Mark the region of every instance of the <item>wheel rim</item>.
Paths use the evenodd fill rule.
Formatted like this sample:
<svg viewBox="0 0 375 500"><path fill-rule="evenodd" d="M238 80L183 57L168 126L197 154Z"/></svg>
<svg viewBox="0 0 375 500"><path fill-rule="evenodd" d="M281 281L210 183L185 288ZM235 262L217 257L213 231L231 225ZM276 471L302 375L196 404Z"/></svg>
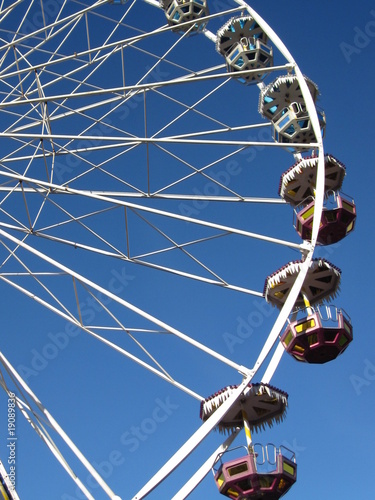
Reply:
<svg viewBox="0 0 375 500"><path fill-rule="evenodd" d="M302 246L297 238L285 238L270 231L275 224L264 224L264 231L253 230L246 217L252 214L271 213L276 206L283 210L283 202L268 193L269 179L256 165L264 148L271 162L279 153L279 146L272 141L269 124L256 115L258 88L245 87L225 73L224 59L217 54L210 34L199 33L191 37L166 27L163 12L145 3L149 17L139 15L134 4L118 6L98 2L87 8L77 5L62 8L60 16L66 22L55 22L51 12L44 12L43 24L28 35L14 38L3 48L3 116L2 203L3 281L47 307L75 328L83 325L88 334L105 337L108 346L116 332L121 331L139 348L140 337L162 331L163 340L145 342L142 355L150 348L150 357L143 358L163 380L172 381L168 368L154 361L168 332L202 349L221 363L251 379L274 344L302 286L307 267L303 267L289 301L280 313L258 357L246 369L202 333L184 333L170 321L159 320L155 298L163 287L175 287L178 279L194 283L179 289L184 301L201 286L223 299L223 293L242 293L246 296L262 297L262 283L256 277L262 270L252 271L253 286L235 261L244 261L249 242L280 247L280 265L285 261L284 254L302 250L307 262L312 259L317 232L308 247ZM246 113L237 113L238 124L226 121L227 109L243 107L247 91L252 94L253 106L250 125ZM176 374L176 386L199 401L199 387ZM278 57L290 70L294 60L284 57L286 49L273 32L268 32L278 51ZM320 158L324 157L317 115L308 101L318 141L314 147ZM318 188L325 170L318 172L315 216L319 217L319 200L324 192ZM20 18L16 2L4 18L13 23ZM153 15L161 28L155 35L157 47L149 35ZM171 293L160 296L161 317L167 317L165 302L171 300ZM254 197L252 190L242 189L245 181L254 183L262 195ZM134 277L142 285L135 286L135 303L127 297ZM277 356L264 375L265 382L269 381L278 363ZM23 26L39 12L33 3ZM238 5L256 18L257 14L242 2ZM153 297L141 292L151 285L154 281ZM200 65L196 67L196 53L202 44ZM139 22L137 29L129 29L130 20ZM88 311L101 312L90 321ZM79 41L78 50L72 50L73 41ZM295 74L302 80L299 68L294 67ZM178 314L170 314L179 326ZM225 96L225 107L217 106ZM255 175L248 173L254 164ZM142 72L138 66L142 54ZM242 248L238 257L238 239ZM209 25L219 16L213 15Z"/></svg>

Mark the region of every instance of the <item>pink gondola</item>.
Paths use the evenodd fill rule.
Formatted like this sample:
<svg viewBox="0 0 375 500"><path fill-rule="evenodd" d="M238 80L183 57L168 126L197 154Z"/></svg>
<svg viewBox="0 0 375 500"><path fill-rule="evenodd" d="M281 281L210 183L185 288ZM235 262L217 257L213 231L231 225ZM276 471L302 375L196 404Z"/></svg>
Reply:
<svg viewBox="0 0 375 500"><path fill-rule="evenodd" d="M336 358L344 352L353 338L353 331L351 322L349 317L344 311L340 310L333 306L328 306L317 308L311 308L297 312L299 316L296 319L297 313L292 314L292 318L288 321L288 325L281 336L281 341L286 351L298 361L317 364L322 364L330 361Z"/></svg>
<svg viewBox="0 0 375 500"><path fill-rule="evenodd" d="M356 207L354 201L341 193L332 193L327 199L323 209L319 231L318 242L322 245L327 245L336 243L346 237L354 228L356 216ZM315 201L313 200L306 204L302 204L295 208L295 227L299 235L305 240L311 240L312 227L315 205Z"/></svg>

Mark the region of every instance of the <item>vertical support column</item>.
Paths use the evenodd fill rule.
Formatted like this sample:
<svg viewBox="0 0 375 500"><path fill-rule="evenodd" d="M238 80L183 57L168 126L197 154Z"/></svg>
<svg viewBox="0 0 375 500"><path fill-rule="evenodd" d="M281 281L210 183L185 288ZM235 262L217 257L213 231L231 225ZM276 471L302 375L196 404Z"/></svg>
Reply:
<svg viewBox="0 0 375 500"><path fill-rule="evenodd" d="M301 292L303 297L304 303L309 317L310 316L314 313L312 312L314 312L312 308L309 300L307 296L303 290Z"/></svg>
<svg viewBox="0 0 375 500"><path fill-rule="evenodd" d="M249 453L252 453L253 451L253 445L250 427L250 423L249 425L247 414L245 410L243 408L242 411L242 416L244 424L244 428L245 432L247 446Z"/></svg>

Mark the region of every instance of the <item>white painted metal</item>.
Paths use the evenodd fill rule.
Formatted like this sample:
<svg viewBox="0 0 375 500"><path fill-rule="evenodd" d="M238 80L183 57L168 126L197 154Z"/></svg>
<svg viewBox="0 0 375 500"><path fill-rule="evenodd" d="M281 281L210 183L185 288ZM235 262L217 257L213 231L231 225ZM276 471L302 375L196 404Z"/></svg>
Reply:
<svg viewBox="0 0 375 500"><path fill-rule="evenodd" d="M278 317L258 358L253 368L253 373L249 381L262 365L277 340L280 333L292 309L302 287L310 264L313 256L323 207L324 187L324 153L321 133L315 107L303 76L286 47L269 26L242 0L235 0L239 3L247 10L258 23L269 35L273 42L277 45L279 50L285 55L293 66L298 76L304 97L306 100L307 109L310 115L315 133L318 141L317 146L319 150L319 161L316 190L318 199L314 215L313 228L313 235L310 247L300 272ZM266 375L262 381L269 382L281 358L283 350L279 345L267 369ZM147 485L135 496L133 500L139 500L145 497L156 485L160 480L161 470ZM171 464L168 469L169 461L165 467L167 469L163 478L167 476L171 471ZM213 465L206 464L206 474Z"/></svg>
<svg viewBox="0 0 375 500"><path fill-rule="evenodd" d="M184 341L190 344L231 367L243 374L249 373L247 369L213 350L207 347L171 326L139 308L110 291L100 286L76 272L63 265L22 241L0 229L0 235L45 261L70 276L107 297L148 320Z"/></svg>
<svg viewBox="0 0 375 500"><path fill-rule="evenodd" d="M14 487L11 482L6 470L2 462L0 460L0 475L1 479L0 488L0 493L2 493L3 497L7 500L20 500L18 495ZM11 497L8 499L8 495L5 491L2 486L1 482L4 482L8 490L10 491Z"/></svg>
<svg viewBox="0 0 375 500"><path fill-rule="evenodd" d="M101 477L95 469L78 448L61 427L50 413L43 405L41 402L9 362L2 352L0 352L0 361L6 370L17 383L21 389L33 402L41 412L43 416L47 419L50 425L58 434L95 479L110 499L115 499L116 496L110 488ZM77 484L85 495L91 500L95 499L79 479ZM60 456L59 460L62 464L61 454L55 448L53 444L48 439L50 449L54 452L55 456ZM70 473L71 477L74 478L74 474Z"/></svg>
<svg viewBox="0 0 375 500"><path fill-rule="evenodd" d="M231 407L239 398L251 379L253 375L247 375L238 387L228 399L213 413L189 439L148 482L133 498L132 500L139 500L143 498L156 488L158 484L171 474L176 467L186 459L201 442L214 428L220 421Z"/></svg>
<svg viewBox="0 0 375 500"><path fill-rule="evenodd" d="M199 219L186 216L142 205L139 205L121 200L116 200L117 205L126 207L145 212L163 216L182 221L222 231L233 234L236 234L286 246L300 250L302 245L291 242L288 242L280 239L266 236L260 234L206 221ZM57 193L72 194L94 199L101 201L114 203L114 199L110 198L105 195L96 194L90 191L84 191L75 189L30 178L16 174L11 174L4 172L0 172L2 176L24 182L45 186L48 190L52 190Z"/></svg>
<svg viewBox="0 0 375 500"><path fill-rule="evenodd" d="M9 99L0 104L2 110L14 110L27 104L33 110L39 110L40 118L29 124L22 124L0 134L0 138L17 139L21 145L19 149L5 157L2 163L10 170L0 172L3 178L19 182L11 188L2 185L0 191L10 194L23 191L26 211L28 207L25 194L33 193L44 195L46 200L51 193L98 201L213 229L280 245L301 251L306 256L301 271L252 369L238 364L119 297L73 270L32 247L29 243L33 233L33 220L28 216L29 227L14 218L14 225L1 223L0 236L56 268L56 274L65 274L152 322L160 328L172 334L239 372L244 378L236 391L193 435L139 492L133 500L142 499L171 473L201 443L240 396L245 387L259 370L274 347L283 326L301 289L314 252L323 204L324 188L324 155L319 123L313 102L302 74L288 50L276 34L257 13L242 0L235 0L240 7L226 11L226 15L247 11L267 33L274 44L287 60L287 64L263 71L285 70L294 71L299 80L317 140L312 146L318 150L319 158L312 242L302 245L259 234L126 201L124 197L216 201L259 203L285 203L279 200L260 198L243 198L234 192L222 197L171 195L159 191L155 193L81 190L57 183L52 179L44 180L15 173L11 166L16 162L36 159L55 160L55 152L46 152L38 145L31 155L23 152L23 146L32 145L34 140L49 142L51 148L62 141L66 141L64 154L81 156L87 148L69 148L72 141L84 138L88 141L100 141L104 144L89 147L91 152L113 148L131 148L138 145L203 144L215 147L230 145L239 149L254 146L277 148L278 144L260 141L220 140L205 139L206 134L219 133L224 129L206 130L196 134L185 134L162 137L120 137L115 134L92 135L90 128L107 116L100 118L81 133L54 133L53 128L59 121L75 114L95 109L102 105L120 103L125 94L131 97L140 92L146 93L171 86L201 83L215 79L225 82L228 76L223 69L225 65L213 67L199 73L152 83L143 83L146 74L137 85L94 89L84 90L78 81L74 92L51 95L41 86L37 72L38 93L33 92L20 98L11 90ZM57 50L43 66L43 71L52 70L58 64L78 59L99 65L124 47L171 29L167 27L129 38L96 46L90 37L87 14L106 1L100 0L70 16L62 17L30 34L17 38L17 43L27 43L31 36L40 35L39 49L43 49L44 41L58 35L63 26L73 26L83 17L85 21L88 49L78 53L57 57ZM115 345L78 321L62 304L57 307L11 280L11 276L3 274L0 279L98 339L198 400L203 399L196 392L178 383L161 367L157 369ZM73 245L83 250L140 264L241 292L262 296L261 292L227 283L212 271L213 278L209 279L167 267L143 262L138 258L132 258L106 241L112 251L41 233L35 234L60 244ZM218 452L229 445L234 435L218 448L174 498L185 498L199 483L211 467ZM41 69L30 64L27 68L4 67L0 72L0 80L5 83L15 76L19 77L21 89L29 72ZM279 344L263 377L262 382L270 381L280 361L284 349ZM75 109L73 100L87 97L98 99L95 104L81 105ZM51 115L48 114L48 105L54 102L66 103L65 107ZM171 241L171 247L184 249L197 242L193 240L181 244ZM0 12L0 22L19 1ZM7 231L16 229L22 232L22 239L16 238ZM19 383L30 393L1 355L2 359ZM14 41L8 41L0 49L13 50ZM216 36L206 29L204 35L214 43ZM28 131L36 123L42 126L40 132ZM161 5L155 0L144 0L158 9ZM254 129L262 125L256 124L241 128ZM50 420L58 432L64 434L54 421ZM118 329L127 330L118 320ZM117 498L109 488L109 498ZM224 14L220 12L207 18L214 18ZM68 76L75 79L75 70ZM224 72L211 74L219 68ZM205 175L205 167L198 173ZM25 267L25 274L32 272ZM43 274L33 275L41 279ZM94 166L88 163L88 170Z"/></svg>
<svg viewBox="0 0 375 500"><path fill-rule="evenodd" d="M45 307L68 322L81 329L107 346L113 349L122 355L128 358L167 382L201 402L204 398L189 388L175 380L161 371L147 363L95 332L96 329L109 330L115 330L111 327L105 328L101 327L95 328L95 326L88 327L82 324L69 314L65 313L56 307L49 303L17 284L2 275L0 279L12 287L13 287L33 300L37 303ZM130 328L118 327L118 330L125 332L134 332L138 330ZM159 331L146 330L145 333L162 333L159 329Z"/></svg>
<svg viewBox="0 0 375 500"><path fill-rule="evenodd" d="M217 459L217 457L226 451L231 445L239 433L240 429L237 429L218 447L201 467L197 471L184 485L173 497L171 500L182 500L186 498L197 486L204 478L207 474L207 470L210 470Z"/></svg>
<svg viewBox="0 0 375 500"><path fill-rule="evenodd" d="M303 75L286 46L268 24L250 7L242 0L235 0L238 4L242 5L264 30L272 41L293 67L299 81L302 92L317 140L316 146L319 156L317 174L315 208L311 241L299 274L278 317L260 354L254 366L255 371L261 366L271 349L277 340L278 336L291 312L295 302L302 287L315 250L321 217L323 208L324 190L324 156L323 141L320 128L319 121L313 100ZM264 382L269 382L281 358L282 352L280 347L272 359L265 376Z"/></svg>

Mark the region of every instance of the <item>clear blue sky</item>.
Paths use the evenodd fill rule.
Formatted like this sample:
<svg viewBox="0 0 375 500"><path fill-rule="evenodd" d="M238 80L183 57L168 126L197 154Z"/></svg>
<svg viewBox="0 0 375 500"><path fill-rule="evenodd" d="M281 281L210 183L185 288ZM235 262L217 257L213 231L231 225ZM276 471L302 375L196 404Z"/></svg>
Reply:
<svg viewBox="0 0 375 500"><path fill-rule="evenodd" d="M338 244L317 252L342 270L341 292L334 302L351 316L355 339L341 358L322 366L300 365L285 354L271 383L289 393L289 409L284 423L255 436L255 441L288 446L297 453L298 480L285 498L293 500L370 498L372 493L369 475L375 464L373 451L375 378L375 344L371 319L374 274L373 253L374 172L373 165L375 149L372 137L374 112L373 91L375 44L375 10L371 0L316 2L290 1L286 4L268 0L251 3L282 39L305 74L319 85L320 103L328 118L324 148L348 167L343 190L356 200L358 218L354 233ZM199 426L199 402L84 334L71 329L68 337L65 322L2 282L2 318L1 351L26 375L31 388L121 498L130 499ZM31 237L26 241L128 300L176 328L206 344L240 364L251 368L278 313L261 299L114 260L100 257ZM295 251L236 238L224 239L197 247L195 255L241 285L262 291L265 277L289 261L300 257ZM17 489L21 499L80 500L76 487L19 413L17 417ZM142 335L142 340L180 381L205 397L225 386L241 382L240 375L168 335ZM299 242L292 226L291 207L254 207L248 204L203 206L174 202L161 208L248 229ZM227 172L230 188L256 196L276 197L280 174L295 162L286 151L261 151L257 149L236 157L236 163L221 162L209 172ZM214 109L232 125L242 124L256 116L258 90L234 82L199 108L210 112ZM168 499L221 442L221 435L213 432L183 465L149 497L161 500ZM143 135L143 102L110 115L111 125ZM98 217L95 228L117 245L124 244L123 215L118 210ZM132 252L141 253L157 248L162 238L129 217L135 241ZM147 152L143 148L139 154L113 160L118 171L136 165L128 174L129 183L143 183ZM175 61L188 67L200 58L210 60L209 41L196 36L185 40L186 57ZM95 74L89 82L108 87L121 85L121 59L118 53L110 58L100 82ZM153 182L175 179L169 158L152 149ZM80 303L88 324L105 324L107 317L80 288ZM6 464L8 453L6 446L7 398L0 397L0 459ZM213 159L201 148L186 146L186 150L170 149L199 167ZM148 30L164 24L163 13L146 6L143 20L138 7L137 23ZM50 286L74 310L71 281L62 278ZM220 498L210 474L190 498ZM172 103L169 109L159 107L149 124L150 134L178 110ZM187 223L175 230L154 218L154 222L182 239L204 235ZM151 324L110 304L126 326L151 328ZM105 498L74 458L73 468L98 500ZM25 223L23 201L15 195L3 207ZM140 67L125 77L127 85L135 82L154 59L139 55ZM89 18L92 40L103 39L108 23ZM61 53L83 50L86 45L85 32L81 30L81 38L70 38ZM83 115L58 129L58 133L81 131L87 124ZM66 183L76 166L64 157L59 158L60 178ZM154 261L166 265L185 265L185 261L174 253ZM71 186L85 188L85 179L93 179L93 189L105 188L99 175L74 181ZM73 82L46 87L48 95L72 91ZM50 205L39 224L46 225L62 214ZM182 122L182 130L194 130L203 123L188 115ZM204 191L208 180L195 177L186 189ZM187 103L196 101L198 94L179 94L181 87L170 94ZM25 257L25 262L37 271L51 270L37 259ZM107 337L127 347L132 343L111 332ZM232 2L212 1L212 14ZM28 175L47 179L37 168L43 164L37 162ZM109 152L85 157L94 162L109 158ZM7 40L7 17L0 24L1 38ZM15 143L1 138L3 151L9 152ZM73 204L68 206L76 215L84 212L82 205ZM80 240L81 234L74 226L68 238ZM63 2L52 0L48 5L51 13ZM217 19L209 27L214 32L225 20ZM84 232L81 241L89 245L94 240ZM165 69L160 78L171 78L174 72ZM221 57L214 53L211 64L221 64ZM87 210L97 210L97 204L87 201ZM246 444L244 435L238 436L236 444ZM2 100L7 86L0 80ZM107 5L108 11L124 7ZM37 57L31 55L29 61L35 64ZM7 255L2 247L1 262ZM129 65L137 61L133 53ZM8 125L8 115L1 119ZM114 181L109 188L119 188ZM66 72L75 66L68 63Z"/></svg>

